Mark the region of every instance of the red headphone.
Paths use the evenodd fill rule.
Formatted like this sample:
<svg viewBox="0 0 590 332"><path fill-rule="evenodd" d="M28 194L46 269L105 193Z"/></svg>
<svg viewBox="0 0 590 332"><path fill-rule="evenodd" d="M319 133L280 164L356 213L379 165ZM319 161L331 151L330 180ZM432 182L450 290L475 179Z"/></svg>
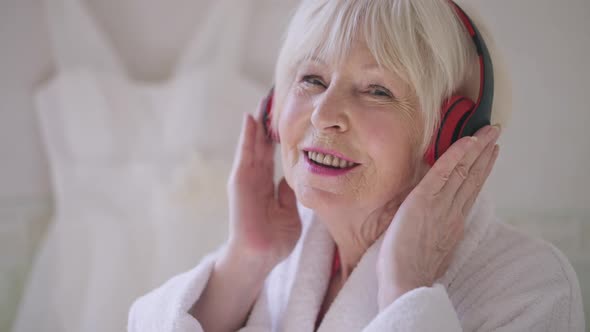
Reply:
<svg viewBox="0 0 590 332"><path fill-rule="evenodd" d="M431 165L455 142L465 136L472 136L479 129L490 124L494 89L494 81L492 61L484 41L476 27L464 11L454 2L450 1L472 38L476 47L480 65L480 86L478 99L476 103L466 96L454 95L445 100L441 108L441 121L424 156L425 160ZM280 142L278 133L271 128L271 121L274 87L265 100L265 109L263 117L263 124L268 136L276 142Z"/></svg>

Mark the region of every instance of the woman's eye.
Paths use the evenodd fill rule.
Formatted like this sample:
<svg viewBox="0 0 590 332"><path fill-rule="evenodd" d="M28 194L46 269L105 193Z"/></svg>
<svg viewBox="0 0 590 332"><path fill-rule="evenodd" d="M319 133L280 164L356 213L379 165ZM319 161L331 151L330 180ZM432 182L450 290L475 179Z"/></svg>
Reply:
<svg viewBox="0 0 590 332"><path fill-rule="evenodd" d="M305 75L307 76L303 76L302 81L307 84L315 86L320 86L324 87L326 86L324 82L318 76L310 75Z"/></svg>
<svg viewBox="0 0 590 332"><path fill-rule="evenodd" d="M369 91L369 93L375 96L380 97L387 97L392 98L393 96L393 94L387 89L381 86L375 85L371 85Z"/></svg>

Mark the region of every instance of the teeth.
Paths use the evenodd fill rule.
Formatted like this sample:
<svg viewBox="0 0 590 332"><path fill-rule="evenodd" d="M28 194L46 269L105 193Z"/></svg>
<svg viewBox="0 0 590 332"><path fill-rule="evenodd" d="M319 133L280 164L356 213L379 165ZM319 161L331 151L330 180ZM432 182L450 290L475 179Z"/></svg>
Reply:
<svg viewBox="0 0 590 332"><path fill-rule="evenodd" d="M340 160L340 162L338 166L338 167L343 168L347 166L348 164L348 162L344 160Z"/></svg>
<svg viewBox="0 0 590 332"><path fill-rule="evenodd" d="M334 167L343 168L347 168L355 165L354 163L346 161L332 155L315 152L307 152L309 159L321 164Z"/></svg>
<svg viewBox="0 0 590 332"><path fill-rule="evenodd" d="M342 161L337 158L335 158L332 160L332 164L330 164L334 167L340 167L339 164L340 166L340 161Z"/></svg>

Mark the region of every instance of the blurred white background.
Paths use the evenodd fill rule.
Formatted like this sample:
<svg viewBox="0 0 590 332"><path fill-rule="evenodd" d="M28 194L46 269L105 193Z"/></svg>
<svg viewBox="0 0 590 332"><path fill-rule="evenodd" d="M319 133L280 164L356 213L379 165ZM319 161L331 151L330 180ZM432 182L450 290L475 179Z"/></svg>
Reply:
<svg viewBox="0 0 590 332"><path fill-rule="evenodd" d="M499 214L506 221L552 242L568 256L577 272L584 293L587 318L590 311L590 168L590 137L586 127L590 122L590 107L587 100L590 89L590 65L587 60L590 48L590 0L553 1L549 0L472 0L477 4L510 68L513 81L514 111L509 126L504 128L499 159L487 186L495 200ZM210 12L212 0L158 0L0 0L0 331L10 331L35 256L53 222L56 207L66 210L67 200L55 197L56 175L64 182L69 173L49 168L51 158L47 145L35 98L60 72L48 12L60 12L54 6L75 3L89 13L94 24L98 26L125 68L129 82L156 89L174 77L178 60ZM249 97L256 101L271 84L275 58L280 44L280 37L297 0L251 0L249 13L239 48L240 61L236 73L261 95ZM218 222L200 224L192 248L196 251L180 263L167 265L138 288L139 294L194 263L205 253L224 240L227 224ZM201 165L199 158L193 157L170 171L182 174L179 178L218 195L224 195L223 165L217 178L200 179L194 173L203 174L216 167L212 164ZM119 312L109 317L101 317L122 331L126 312ZM245 102L244 108L222 116L230 122L240 124L240 112L253 111ZM72 327L51 327L50 331L93 331L83 323ZM199 198L200 193L184 188L182 199ZM235 92L219 88L217 95L230 99ZM86 37L71 38L71 50ZM126 274L125 269L109 272L115 277ZM219 164L228 163L226 154L216 160ZM52 114L45 114L45 126L53 120ZM187 211L183 217L192 216L195 211ZM221 132L227 128L213 128ZM24 320L36 318L20 316ZM175 259L168 256L163 261Z"/></svg>

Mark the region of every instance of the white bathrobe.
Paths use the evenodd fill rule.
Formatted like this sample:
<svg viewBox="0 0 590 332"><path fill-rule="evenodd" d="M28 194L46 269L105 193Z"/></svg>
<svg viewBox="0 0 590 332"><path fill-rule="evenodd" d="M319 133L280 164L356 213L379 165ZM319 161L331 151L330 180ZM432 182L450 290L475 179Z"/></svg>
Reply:
<svg viewBox="0 0 590 332"><path fill-rule="evenodd" d="M459 245L449 269L432 287L423 287L407 292L379 313L377 301L378 287L375 270L381 238L367 250L326 313L317 331L323 332L442 331L536 331L583 332L585 326L580 288L575 272L565 256L551 244L527 236L496 220L492 205L482 192L467 219L465 237ZM240 332L314 332L315 321L328 285L334 248L334 243L321 221L317 220L312 211L300 207L303 226L302 235L292 254L270 273L246 323ZM203 332L200 323L186 312L203 292L212 270L217 252L207 256L192 270L174 277L160 287L138 299L130 309L128 327L129 332Z"/></svg>

